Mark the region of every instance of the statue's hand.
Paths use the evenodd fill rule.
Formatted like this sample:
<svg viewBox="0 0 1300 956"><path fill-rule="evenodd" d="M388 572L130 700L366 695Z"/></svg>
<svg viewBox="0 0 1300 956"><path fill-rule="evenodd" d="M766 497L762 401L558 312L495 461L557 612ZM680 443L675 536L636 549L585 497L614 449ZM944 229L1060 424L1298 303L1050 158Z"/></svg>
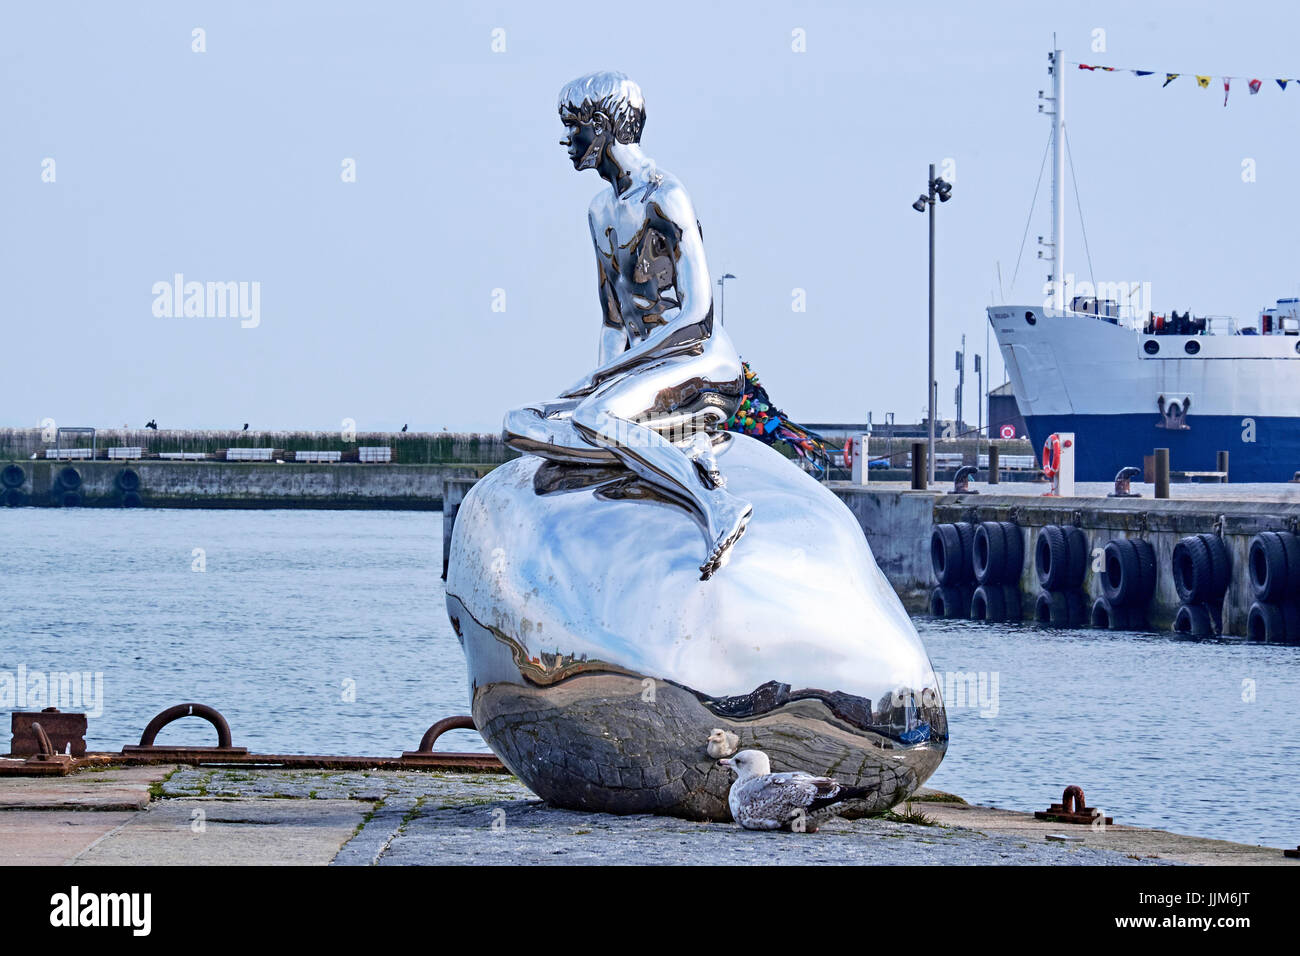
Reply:
<svg viewBox="0 0 1300 956"><path fill-rule="evenodd" d="M596 389L596 383L591 375L587 375L571 386L560 393L558 397L563 398L577 398L586 396Z"/></svg>

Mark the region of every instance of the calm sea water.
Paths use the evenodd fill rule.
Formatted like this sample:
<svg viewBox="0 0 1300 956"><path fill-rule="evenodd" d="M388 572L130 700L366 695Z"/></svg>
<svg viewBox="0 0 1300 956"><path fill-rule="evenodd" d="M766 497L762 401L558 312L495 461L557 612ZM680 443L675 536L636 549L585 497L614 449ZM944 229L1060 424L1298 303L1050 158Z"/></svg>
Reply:
<svg viewBox="0 0 1300 956"><path fill-rule="evenodd" d="M236 743L261 752L387 755L413 748L434 719L469 712L463 659L445 614L441 581L441 515L436 513L0 509L0 674L78 671L103 674L103 714L90 722L88 744L102 751L135 742L150 717L173 703L208 702L228 717ZM921 620L917 624L940 675L974 675L975 698L962 707L950 694L951 749L930 784L977 802L1024 810L1043 809L1072 783L1119 822L1281 847L1299 843L1300 742L1292 727L1300 715L1300 648L1176 641L1172 637ZM214 743L211 727L190 718L163 730L158 743ZM439 747L485 751L476 734L454 731Z"/></svg>

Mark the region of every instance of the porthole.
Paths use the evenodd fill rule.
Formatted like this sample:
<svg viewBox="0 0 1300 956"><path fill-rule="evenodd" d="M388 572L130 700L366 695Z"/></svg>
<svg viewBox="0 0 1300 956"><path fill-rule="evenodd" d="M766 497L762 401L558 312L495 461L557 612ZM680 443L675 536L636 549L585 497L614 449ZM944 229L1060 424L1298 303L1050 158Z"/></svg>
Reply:
<svg viewBox="0 0 1300 956"><path fill-rule="evenodd" d="M1154 355L1158 353L1160 349L1159 343L1154 339L1149 339L1144 342L1143 349L1149 355Z"/></svg>
<svg viewBox="0 0 1300 956"><path fill-rule="evenodd" d="M1194 339L1187 341L1184 346L1185 352L1190 355L1195 355L1200 352L1201 347L1198 341Z"/></svg>
<svg viewBox="0 0 1300 956"><path fill-rule="evenodd" d="M1026 322L1030 325L1035 325L1037 320L1033 312L1031 311L1026 311L1025 316Z"/></svg>

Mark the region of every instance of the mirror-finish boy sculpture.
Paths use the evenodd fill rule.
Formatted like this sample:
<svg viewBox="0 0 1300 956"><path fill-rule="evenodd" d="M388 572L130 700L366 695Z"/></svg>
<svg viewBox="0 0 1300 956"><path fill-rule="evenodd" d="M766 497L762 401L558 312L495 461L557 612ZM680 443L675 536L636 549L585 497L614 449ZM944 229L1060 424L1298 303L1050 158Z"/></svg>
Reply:
<svg viewBox="0 0 1300 956"><path fill-rule="evenodd" d="M560 94L559 111L565 130L564 145L575 170L594 169L607 184L588 206L588 222L596 257L599 298L603 320L597 368L560 394L558 399L510 413L504 425L509 444L556 462L587 462L614 459L653 485L685 502L699 519L708 545L700 577L710 578L743 532L752 512L750 503L728 492L714 455L711 436L735 412L745 385L740 360L724 330L714 322L710 281L699 224L685 187L644 153L639 144L646 114L640 88L622 73L597 72L568 83Z"/></svg>
<svg viewBox="0 0 1300 956"><path fill-rule="evenodd" d="M560 806L617 812L655 812L727 820L730 776L709 754L718 739L767 753L775 770L804 770L866 789L849 812L881 811L914 791L938 766L947 745L947 720L932 667L907 614L877 567L856 519L833 494L769 446L721 428L740 402L745 380L735 348L715 320L700 228L685 188L640 150L645 114L641 90L623 74L602 72L571 81L559 95L564 140L575 169L595 169L607 184L588 209L603 322L598 367L554 399L508 413L506 439L525 455L492 471L467 494L456 515L447 574L447 609L466 654L475 724L504 763L542 797Z"/></svg>

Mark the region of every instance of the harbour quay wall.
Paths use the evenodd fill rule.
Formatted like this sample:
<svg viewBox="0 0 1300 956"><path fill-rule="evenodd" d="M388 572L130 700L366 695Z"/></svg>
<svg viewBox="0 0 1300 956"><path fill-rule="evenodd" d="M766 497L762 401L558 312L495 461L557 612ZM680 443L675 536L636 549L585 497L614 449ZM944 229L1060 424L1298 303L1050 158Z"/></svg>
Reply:
<svg viewBox="0 0 1300 956"><path fill-rule="evenodd" d="M1019 583L1025 620L1033 619L1033 603L1040 589L1034 566L1034 550L1040 530L1046 525L1077 526L1086 534L1089 556L1082 586L1089 603L1102 595L1103 549L1114 538L1141 538L1153 544L1157 568L1156 590L1146 616L1151 627L1168 631L1180 606L1171 568L1174 545L1184 536L1212 532L1222 538L1231 562L1229 584L1222 608L1222 635L1244 637L1248 613L1254 599L1247 567L1250 539L1261 531L1296 530L1300 525L1300 504L1256 499L1049 498L1020 495L958 495L919 491L871 488L838 481L829 486L858 518L878 563L910 611L924 612L936 583L930 560L930 537L933 524L954 522L1009 521L1021 527L1025 558Z"/></svg>
<svg viewBox="0 0 1300 956"><path fill-rule="evenodd" d="M0 459L0 470L10 463L24 470L24 481L13 489L19 495L11 504L44 507L106 507L267 509L272 508L408 510L436 510L442 508L445 484L451 479L475 479L491 469L491 465L434 465L185 461L60 461L40 459L7 463ZM73 469L81 481L75 489L69 488L58 478L65 467Z"/></svg>
<svg viewBox="0 0 1300 956"><path fill-rule="evenodd" d="M392 462L403 464L500 464L519 455L506 446L500 433L493 434L466 432L407 432L275 430L229 430L97 428L94 438L98 458L107 458L106 449L116 447L141 448L146 459L165 452L198 453L221 458L227 448L272 448L283 451L290 461L296 451L336 451L354 454L359 446L386 446L392 449ZM0 428L0 461L44 459L47 450L56 448L56 437L62 447L90 448L90 436L83 434L57 436L54 424L44 428Z"/></svg>

